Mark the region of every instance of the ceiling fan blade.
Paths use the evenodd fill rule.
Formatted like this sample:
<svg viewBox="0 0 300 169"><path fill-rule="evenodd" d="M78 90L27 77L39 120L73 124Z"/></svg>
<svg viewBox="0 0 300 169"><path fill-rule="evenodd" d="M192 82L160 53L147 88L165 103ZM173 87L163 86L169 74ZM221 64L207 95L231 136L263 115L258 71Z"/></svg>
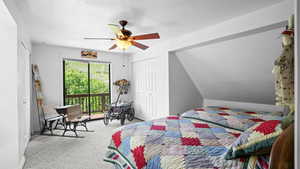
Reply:
<svg viewBox="0 0 300 169"><path fill-rule="evenodd" d="M108 49L110 50L114 49L118 46L115 44Z"/></svg>
<svg viewBox="0 0 300 169"><path fill-rule="evenodd" d="M83 38L86 40L114 40L116 39L110 38Z"/></svg>
<svg viewBox="0 0 300 169"><path fill-rule="evenodd" d="M132 45L137 47L143 50L145 50L150 47L145 45L144 45L135 41L131 41Z"/></svg>
<svg viewBox="0 0 300 169"><path fill-rule="evenodd" d="M155 39L159 39L160 37L158 33L150 33L152 34L148 34L133 36L131 36L130 39L135 40L140 40Z"/></svg>
<svg viewBox="0 0 300 169"><path fill-rule="evenodd" d="M113 32L117 35L123 35L121 31L119 26L117 25L112 24L108 24L108 25Z"/></svg>

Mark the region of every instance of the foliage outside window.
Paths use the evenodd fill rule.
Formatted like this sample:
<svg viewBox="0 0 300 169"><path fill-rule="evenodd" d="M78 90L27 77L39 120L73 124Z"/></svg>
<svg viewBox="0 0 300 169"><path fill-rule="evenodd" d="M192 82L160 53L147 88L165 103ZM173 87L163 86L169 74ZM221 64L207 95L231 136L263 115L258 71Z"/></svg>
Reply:
<svg viewBox="0 0 300 169"><path fill-rule="evenodd" d="M80 94L85 94L89 93L88 88L88 74L87 63L77 62L67 61L65 64L65 86L67 90L66 93L67 95ZM94 63L90 64L90 75L91 73L90 80L90 90L91 94L108 93L109 93L109 65L107 64L92 64Z"/></svg>

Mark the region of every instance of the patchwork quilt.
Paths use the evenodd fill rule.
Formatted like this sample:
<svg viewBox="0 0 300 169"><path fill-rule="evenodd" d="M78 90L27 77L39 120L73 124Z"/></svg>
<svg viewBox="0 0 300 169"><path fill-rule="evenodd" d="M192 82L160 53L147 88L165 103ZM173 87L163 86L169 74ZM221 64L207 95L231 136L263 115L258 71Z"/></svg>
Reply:
<svg viewBox="0 0 300 169"><path fill-rule="evenodd" d="M207 122L216 124L224 127L233 129L241 131L245 131L246 130L257 123L258 122L263 122L269 120L282 120L283 117L282 117L280 113L276 114L275 112L259 112L249 111L238 109L232 109L223 107L219 107L209 106L210 107L197 108L186 112L182 114L182 117L189 119L194 119Z"/></svg>
<svg viewBox="0 0 300 169"><path fill-rule="evenodd" d="M237 169L268 169L268 156L254 156L247 158L241 158L233 160L225 160L224 157L231 144L239 137L241 132L236 130L225 128L211 123L201 122L197 120L183 118L175 116L170 116L170 117L127 125L117 129L112 136L111 142L109 146L104 160L113 164L120 169L230 169L228 168Z"/></svg>

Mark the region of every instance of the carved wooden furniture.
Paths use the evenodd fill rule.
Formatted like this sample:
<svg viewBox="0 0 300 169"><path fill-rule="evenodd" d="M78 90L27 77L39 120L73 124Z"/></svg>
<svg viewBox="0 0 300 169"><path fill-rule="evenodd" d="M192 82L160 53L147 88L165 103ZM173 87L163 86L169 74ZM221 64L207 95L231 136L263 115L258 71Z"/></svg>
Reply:
<svg viewBox="0 0 300 169"><path fill-rule="evenodd" d="M293 169L294 167L294 124L292 124L287 128L283 131L283 132L276 140L272 147L270 158L270 164L269 169Z"/></svg>
<svg viewBox="0 0 300 169"><path fill-rule="evenodd" d="M43 105L42 108L42 112L43 112L42 114L44 119L44 123L45 123L43 128L41 132L41 134L44 134L45 131L48 130L52 133L50 134L53 135L53 129L57 128L55 127L57 126L53 127L54 124L58 124L60 120L63 120L64 116L65 115L58 114L55 110L54 106L48 105Z"/></svg>
<svg viewBox="0 0 300 169"><path fill-rule="evenodd" d="M77 131L77 127L80 126L81 126L85 127L86 131L88 131L86 122L90 119L90 116L86 114L83 113L81 109L80 105L71 105L73 106L69 106L66 110L67 115L65 121L65 128L63 133L63 137L67 131L73 131L75 134L77 138L78 136Z"/></svg>

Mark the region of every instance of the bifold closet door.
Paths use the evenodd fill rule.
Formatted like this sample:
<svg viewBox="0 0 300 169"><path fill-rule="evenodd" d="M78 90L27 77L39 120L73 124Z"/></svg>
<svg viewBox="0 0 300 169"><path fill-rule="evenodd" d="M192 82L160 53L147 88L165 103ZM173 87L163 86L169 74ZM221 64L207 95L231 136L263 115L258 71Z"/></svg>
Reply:
<svg viewBox="0 0 300 169"><path fill-rule="evenodd" d="M133 89L133 97L135 105L136 112L136 116L139 118L143 119L148 120L155 118L157 115L157 87L158 83L157 78L157 73L155 69L155 59L149 59L151 60L146 60L132 63L133 75L133 81L132 85Z"/></svg>

